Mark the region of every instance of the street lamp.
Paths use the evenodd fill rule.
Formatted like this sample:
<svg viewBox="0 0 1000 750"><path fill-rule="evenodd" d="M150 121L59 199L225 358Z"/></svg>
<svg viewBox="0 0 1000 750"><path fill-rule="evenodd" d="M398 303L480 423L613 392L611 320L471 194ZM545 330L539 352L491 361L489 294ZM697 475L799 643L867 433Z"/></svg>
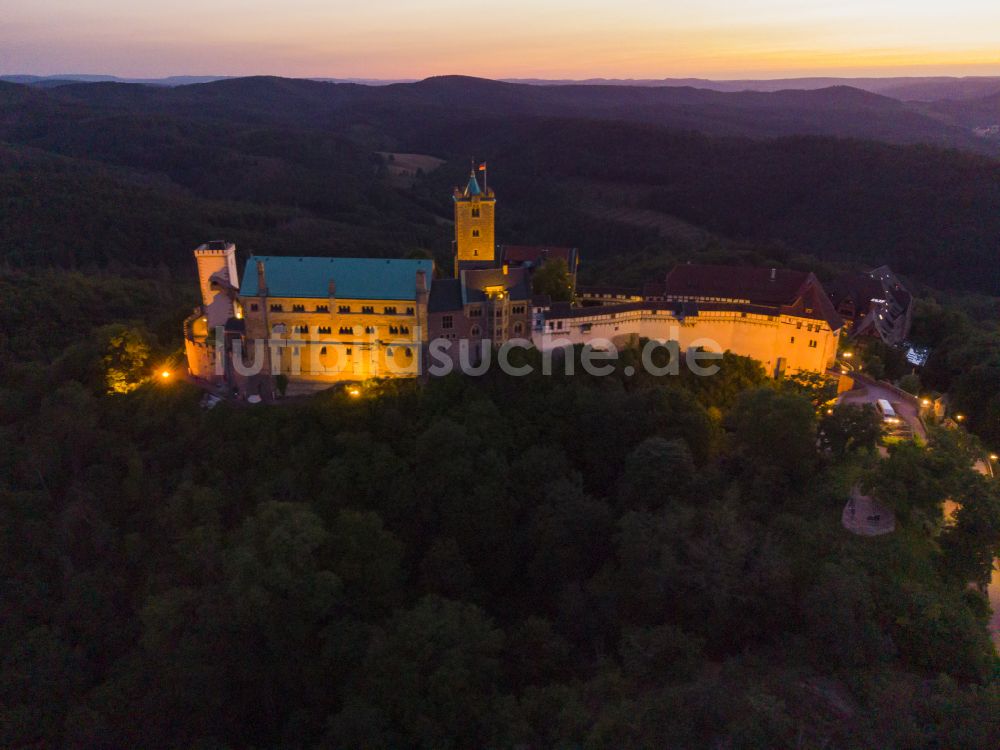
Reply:
<svg viewBox="0 0 1000 750"><path fill-rule="evenodd" d="M955 417L956 421L961 422L966 418L963 414L956 414Z"/></svg>
<svg viewBox="0 0 1000 750"><path fill-rule="evenodd" d="M166 380L170 378L171 374L169 370L161 370L160 375L161 379Z"/></svg>

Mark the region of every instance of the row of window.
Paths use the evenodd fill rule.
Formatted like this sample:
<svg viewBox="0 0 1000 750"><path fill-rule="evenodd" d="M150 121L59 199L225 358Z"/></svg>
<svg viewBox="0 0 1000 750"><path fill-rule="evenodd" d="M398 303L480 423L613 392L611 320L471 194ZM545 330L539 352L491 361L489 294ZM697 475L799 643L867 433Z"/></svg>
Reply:
<svg viewBox="0 0 1000 750"><path fill-rule="evenodd" d="M444 330L451 330L454 326L454 320L453 316L447 315L441 317L441 328ZM513 324L513 332L516 336L522 334L524 330L523 324L520 321ZM470 329L470 337L479 337L481 330L479 325L473 325ZM497 328L495 334L498 338L502 335L502 329ZM445 338L449 338L449 334L445 334Z"/></svg>
<svg viewBox="0 0 1000 750"><path fill-rule="evenodd" d="M526 309L525 305L515 305L511 307L511 315L521 315L525 314ZM482 308L477 307L473 308L470 308L468 312L468 317L473 318L477 318L482 317ZM499 318L503 316L503 312L501 308L495 309L494 317Z"/></svg>
<svg viewBox="0 0 1000 750"><path fill-rule="evenodd" d="M413 356L411 347L403 347L402 350L405 357L410 358ZM393 356L393 347L386 347L385 352L385 356L389 357ZM345 356L352 356L352 347L346 347L343 349ZM320 350L320 354L325 357L328 353L328 347L324 346ZM298 349L296 349L294 353L299 354Z"/></svg>
<svg viewBox="0 0 1000 750"><path fill-rule="evenodd" d="M385 306L380 314L395 315L399 314L397 306ZM283 304L279 303L270 303L269 308L270 312L284 312ZM351 314L353 311L351 305L340 305L338 308L338 314ZM304 304L292 304L291 312L302 313L306 312ZM329 305L316 305L314 311L318 313L329 313ZM374 306L361 306L361 314L375 314L375 310ZM404 315L415 315L415 307L406 307ZM250 310L256 313L259 309L259 303L250 303Z"/></svg>
<svg viewBox="0 0 1000 750"><path fill-rule="evenodd" d="M817 348L818 346L817 340L810 339L808 343L808 348ZM793 335L790 339L790 343L794 344L796 339Z"/></svg>
<svg viewBox="0 0 1000 750"><path fill-rule="evenodd" d="M821 324L817 323L817 324L806 324L806 330L811 332L814 331L818 332L823 330ZM796 325L796 329L802 329L803 324L800 320Z"/></svg>
<svg viewBox="0 0 1000 750"><path fill-rule="evenodd" d="M389 335L407 335L411 332L409 326L388 326ZM304 335L308 334L310 330L310 326L306 325L294 325L293 329L295 333ZM318 326L315 331L320 335L328 335L332 334L332 326ZM337 332L342 335L352 335L354 332L354 326L340 326ZM365 326L363 331L367 334L373 334L377 332L376 326Z"/></svg>

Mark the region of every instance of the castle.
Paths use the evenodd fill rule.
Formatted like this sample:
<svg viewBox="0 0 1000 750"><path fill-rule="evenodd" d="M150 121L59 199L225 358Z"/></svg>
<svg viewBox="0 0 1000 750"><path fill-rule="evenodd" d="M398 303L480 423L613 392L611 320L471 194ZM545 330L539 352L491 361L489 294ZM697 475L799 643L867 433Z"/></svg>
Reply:
<svg viewBox="0 0 1000 750"><path fill-rule="evenodd" d="M194 250L203 302L184 323L186 353L190 375L203 381L228 384L245 395L272 393L276 376L284 375L293 393L314 390L340 383L387 377L418 377L430 342L443 345L457 362L460 341L477 357L485 349L515 341L544 351L567 345L619 346L639 338L678 342L681 350L729 351L758 360L773 377L804 372L821 373L833 365L843 321L814 274L784 269L682 265L641 290L575 289L579 254L575 248L497 245L494 237L496 195L471 172L467 185L454 191L454 276L438 277L432 260L400 259L250 256L239 281L233 243L212 241ZM565 264L568 292L576 292L574 304L533 293L533 275L550 263Z"/></svg>

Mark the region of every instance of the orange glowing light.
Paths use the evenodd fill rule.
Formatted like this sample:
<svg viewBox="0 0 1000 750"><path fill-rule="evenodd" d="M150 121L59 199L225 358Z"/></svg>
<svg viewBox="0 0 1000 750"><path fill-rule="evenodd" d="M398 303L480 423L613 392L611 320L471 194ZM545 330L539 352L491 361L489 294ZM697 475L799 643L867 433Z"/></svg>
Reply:
<svg viewBox="0 0 1000 750"><path fill-rule="evenodd" d="M160 374L162 379L168 379L171 375L171 373L167 370L163 370Z"/></svg>

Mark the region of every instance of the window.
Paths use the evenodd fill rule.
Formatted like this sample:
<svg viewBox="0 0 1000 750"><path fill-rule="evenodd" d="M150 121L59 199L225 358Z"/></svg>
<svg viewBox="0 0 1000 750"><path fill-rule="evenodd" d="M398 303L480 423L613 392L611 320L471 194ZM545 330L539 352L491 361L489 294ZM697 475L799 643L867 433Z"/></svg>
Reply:
<svg viewBox="0 0 1000 750"><path fill-rule="evenodd" d="M797 321L796 327L797 329L801 329L802 327L802 323L800 320L798 323Z"/></svg>
<svg viewBox="0 0 1000 750"><path fill-rule="evenodd" d="M480 216L480 208L478 207L473 207L471 211L471 216L474 218L479 218Z"/></svg>
<svg viewBox="0 0 1000 750"><path fill-rule="evenodd" d="M365 329L365 333L370 335L376 333L376 327L372 326L366 326Z"/></svg>
<svg viewBox="0 0 1000 750"><path fill-rule="evenodd" d="M404 350L404 356L408 358L412 358L412 352L411 348L407 347Z"/></svg>
<svg viewBox="0 0 1000 750"><path fill-rule="evenodd" d="M251 303L250 306L250 310L254 312L258 311L259 307L260 306L256 303Z"/></svg>
<svg viewBox="0 0 1000 750"><path fill-rule="evenodd" d="M328 335L332 333L332 328L328 326L321 326L317 329L319 334L324 335Z"/></svg>
<svg viewBox="0 0 1000 750"><path fill-rule="evenodd" d="M453 329L453 316L447 315L442 317L442 329Z"/></svg>
<svg viewBox="0 0 1000 750"><path fill-rule="evenodd" d="M310 328L306 325L297 325L293 327L296 334L308 334Z"/></svg>
<svg viewBox="0 0 1000 750"><path fill-rule="evenodd" d="M351 356L352 354L352 349L351 347L347 347L345 350L345 352L347 356Z"/></svg>
<svg viewBox="0 0 1000 750"><path fill-rule="evenodd" d="M807 331L812 332L813 330L813 324L807 324L806 329Z"/></svg>
<svg viewBox="0 0 1000 750"><path fill-rule="evenodd" d="M374 312L374 307L372 306L362 306L361 310L362 314L373 314Z"/></svg>
<svg viewBox="0 0 1000 750"><path fill-rule="evenodd" d="M327 355L327 347L323 346L320 350L320 355L323 356Z"/></svg>
<svg viewBox="0 0 1000 750"><path fill-rule="evenodd" d="M474 337L478 337L480 334L480 329L478 325L473 325L470 331L470 335Z"/></svg>
<svg viewBox="0 0 1000 750"><path fill-rule="evenodd" d="M516 315L525 314L525 305L517 305L512 307L512 314Z"/></svg>
<svg viewBox="0 0 1000 750"><path fill-rule="evenodd" d="M469 318L476 317L481 317L482 313L482 308L470 308L469 313Z"/></svg>
<svg viewBox="0 0 1000 750"><path fill-rule="evenodd" d="M793 335L790 339L790 343L793 344L795 343L795 338Z"/></svg>
<svg viewBox="0 0 1000 750"><path fill-rule="evenodd" d="M397 335L399 332L399 328L396 326L389 326L389 331L390 335Z"/></svg>
<svg viewBox="0 0 1000 750"><path fill-rule="evenodd" d="M515 334L521 334L522 332L522 324L519 322L514 325L513 329ZM587 329L589 330L589 325L588 323Z"/></svg>
<svg viewBox="0 0 1000 750"><path fill-rule="evenodd" d="M348 314L352 311L351 310L350 306L346 305L340 305L337 311L341 314Z"/></svg>
<svg viewBox="0 0 1000 750"><path fill-rule="evenodd" d="M392 348L387 346L386 351L386 357L392 357L393 353Z"/></svg>
<svg viewBox="0 0 1000 750"><path fill-rule="evenodd" d="M408 326L400 326L398 331L402 334L409 334L410 330Z"/></svg>
<svg viewBox="0 0 1000 750"><path fill-rule="evenodd" d="M809 343L809 347L812 348L817 348L817 341L815 340L810 340Z"/></svg>
<svg viewBox="0 0 1000 750"><path fill-rule="evenodd" d="M339 329L339 334L344 335L353 335L354 331L353 332L353 327L349 326L341 326Z"/></svg>
<svg viewBox="0 0 1000 750"><path fill-rule="evenodd" d="M406 310L406 314L409 315L414 315L414 307L407 307Z"/></svg>
<svg viewBox="0 0 1000 750"><path fill-rule="evenodd" d="M292 308L293 312L304 312L304 305L300 304L293 304Z"/></svg>
<svg viewBox="0 0 1000 750"><path fill-rule="evenodd" d="M384 314L389 315L397 315L397 308L394 306L386 306L384 309Z"/></svg>
<svg viewBox="0 0 1000 750"><path fill-rule="evenodd" d="M745 318L749 315L745 312L742 312L741 314L741 318Z"/></svg>
<svg viewBox="0 0 1000 750"><path fill-rule="evenodd" d="M480 230L478 229L473 229L472 232L472 238L476 238L480 237Z"/></svg>
<svg viewBox="0 0 1000 750"><path fill-rule="evenodd" d="M281 312L283 308L281 304L271 304L270 307L270 311L273 312Z"/></svg>
<svg viewBox="0 0 1000 750"><path fill-rule="evenodd" d="M317 305L316 308L316 312L321 313L328 313L329 309L328 305Z"/></svg>

